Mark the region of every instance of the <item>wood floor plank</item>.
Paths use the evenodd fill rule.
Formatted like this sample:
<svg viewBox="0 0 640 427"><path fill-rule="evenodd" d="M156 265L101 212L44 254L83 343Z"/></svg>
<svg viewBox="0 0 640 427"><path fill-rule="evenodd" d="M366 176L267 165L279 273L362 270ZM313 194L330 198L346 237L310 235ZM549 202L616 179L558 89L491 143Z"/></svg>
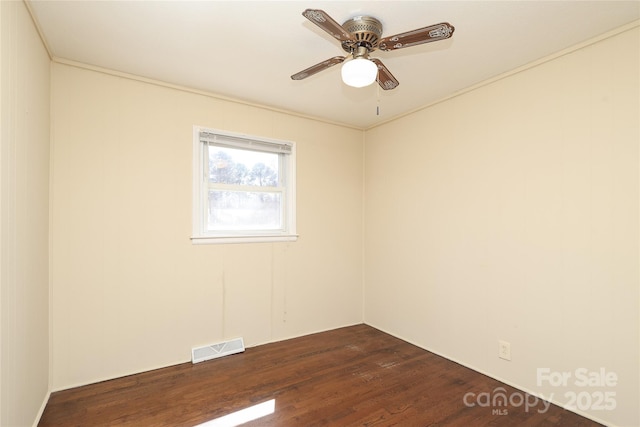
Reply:
<svg viewBox="0 0 640 427"><path fill-rule="evenodd" d="M358 325L247 349L242 353L193 365L188 363L64 391L52 393L38 426L116 426L191 427L275 398L275 412L244 425L249 426L305 426L406 426L410 427L471 426L591 427L600 425L552 404L546 412L539 412L543 405L527 410L522 406L498 408L507 412L503 415L493 412L496 408L464 405L463 398L466 392L489 392L503 386L506 393L524 393L476 372L365 325Z"/></svg>

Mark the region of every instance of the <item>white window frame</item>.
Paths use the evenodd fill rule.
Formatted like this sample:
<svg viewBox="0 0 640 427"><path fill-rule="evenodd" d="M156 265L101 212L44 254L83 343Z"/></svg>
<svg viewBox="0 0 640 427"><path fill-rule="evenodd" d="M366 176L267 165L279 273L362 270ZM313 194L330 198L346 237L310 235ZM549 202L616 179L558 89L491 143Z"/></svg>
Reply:
<svg viewBox="0 0 640 427"><path fill-rule="evenodd" d="M295 183L296 171L295 143L290 141L283 141L207 128L199 126L194 126L193 135L193 208L192 235L191 239L193 244L249 243L272 242L289 242L297 240L296 227L296 187ZM265 151L254 147L284 147L291 151L287 154L283 154L282 167L285 177L284 211L283 226L282 230L253 231L249 230L229 230L214 232L207 231L206 223L207 219L207 193L209 188L208 175L208 153L207 148L208 140L217 139L228 141L230 146L257 151Z"/></svg>

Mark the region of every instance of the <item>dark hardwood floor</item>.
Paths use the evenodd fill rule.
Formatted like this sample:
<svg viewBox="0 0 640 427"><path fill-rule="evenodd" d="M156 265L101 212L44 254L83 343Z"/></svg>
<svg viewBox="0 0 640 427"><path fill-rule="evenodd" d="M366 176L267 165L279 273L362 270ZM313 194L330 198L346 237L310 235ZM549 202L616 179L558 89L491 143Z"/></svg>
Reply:
<svg viewBox="0 0 640 427"><path fill-rule="evenodd" d="M192 427L275 398L275 412L243 425L250 426L454 426L598 426L598 424L551 404L546 411L542 400L536 406L527 408L516 399L511 399L515 406L479 406L477 396L481 393L489 393L492 397L503 388L507 397L517 393L526 398L526 394L490 378L365 325L359 325L247 349L244 353L195 364L187 363L96 384L53 393L38 426L153 426Z"/></svg>

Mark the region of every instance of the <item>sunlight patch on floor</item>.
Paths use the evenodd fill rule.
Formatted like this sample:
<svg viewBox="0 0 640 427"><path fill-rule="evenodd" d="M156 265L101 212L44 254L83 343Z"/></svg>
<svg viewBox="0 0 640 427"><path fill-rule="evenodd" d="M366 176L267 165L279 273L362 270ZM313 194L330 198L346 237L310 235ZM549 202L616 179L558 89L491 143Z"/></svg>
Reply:
<svg viewBox="0 0 640 427"><path fill-rule="evenodd" d="M274 413L275 409L275 399L272 399L229 414L206 422L193 427L234 427Z"/></svg>

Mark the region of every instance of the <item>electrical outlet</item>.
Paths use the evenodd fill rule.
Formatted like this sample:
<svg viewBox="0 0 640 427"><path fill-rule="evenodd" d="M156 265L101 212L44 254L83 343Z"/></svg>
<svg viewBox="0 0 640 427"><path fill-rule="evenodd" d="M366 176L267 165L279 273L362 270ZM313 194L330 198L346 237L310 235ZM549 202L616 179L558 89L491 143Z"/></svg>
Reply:
<svg viewBox="0 0 640 427"><path fill-rule="evenodd" d="M509 361L511 361L511 352L510 343L505 341L499 340L499 358Z"/></svg>

